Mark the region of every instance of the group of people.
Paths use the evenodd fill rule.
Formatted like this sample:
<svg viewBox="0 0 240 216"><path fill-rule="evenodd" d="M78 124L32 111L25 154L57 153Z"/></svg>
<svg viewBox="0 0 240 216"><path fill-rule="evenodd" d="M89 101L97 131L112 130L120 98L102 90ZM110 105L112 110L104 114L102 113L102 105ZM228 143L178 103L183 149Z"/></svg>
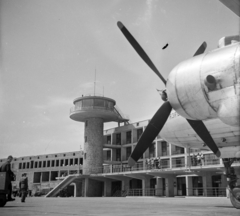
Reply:
<svg viewBox="0 0 240 216"><path fill-rule="evenodd" d="M160 157L155 157L157 158L151 158L146 160L146 168L149 169L160 169L161 167L161 161Z"/></svg>
<svg viewBox="0 0 240 216"><path fill-rule="evenodd" d="M10 182L15 180L15 174L12 172L11 167L11 163L13 159L13 158L10 154L7 159L6 162L4 162L0 168L0 172L6 172L6 176L7 182L6 182L8 190L7 197L7 201L13 201L16 199L12 198L12 183ZM21 195L21 202L25 202L26 197L28 192L28 181L27 174L25 173L23 173L21 178L19 182L19 187Z"/></svg>
<svg viewBox="0 0 240 216"><path fill-rule="evenodd" d="M191 165L194 166L200 166L198 165L202 166L204 161L204 157L202 153L196 153L198 154L193 154L193 156L191 156Z"/></svg>

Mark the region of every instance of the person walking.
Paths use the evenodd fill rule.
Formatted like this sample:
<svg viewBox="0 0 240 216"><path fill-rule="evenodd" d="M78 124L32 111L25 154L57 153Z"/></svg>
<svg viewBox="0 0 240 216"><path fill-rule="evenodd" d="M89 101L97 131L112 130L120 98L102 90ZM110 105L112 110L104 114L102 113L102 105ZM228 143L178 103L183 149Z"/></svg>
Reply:
<svg viewBox="0 0 240 216"><path fill-rule="evenodd" d="M22 177L19 182L19 186L21 193L21 202L25 202L26 197L28 193L28 180L27 175L28 174L24 173L23 172Z"/></svg>
<svg viewBox="0 0 240 216"><path fill-rule="evenodd" d="M15 176L11 169L11 162L13 159L12 155L8 156L7 161L3 163L1 167L0 168L0 172L6 172L7 177L8 181L7 179L8 189L8 196L7 201L13 201L16 199L12 198L12 185L11 181L14 181L15 180Z"/></svg>

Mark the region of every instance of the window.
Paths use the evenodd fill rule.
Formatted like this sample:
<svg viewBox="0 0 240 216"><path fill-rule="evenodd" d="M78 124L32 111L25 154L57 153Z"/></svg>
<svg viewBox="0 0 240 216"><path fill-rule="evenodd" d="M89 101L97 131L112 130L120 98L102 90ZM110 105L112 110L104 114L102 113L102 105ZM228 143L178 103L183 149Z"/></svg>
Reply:
<svg viewBox="0 0 240 216"><path fill-rule="evenodd" d="M121 149L116 149L116 159L117 161L121 161Z"/></svg>
<svg viewBox="0 0 240 216"><path fill-rule="evenodd" d="M141 136L143 132L143 129L141 128L139 129L137 129L137 139L138 141Z"/></svg>
<svg viewBox="0 0 240 216"><path fill-rule="evenodd" d="M77 165L78 165L78 158L75 158L75 160L74 164Z"/></svg>
<svg viewBox="0 0 240 216"><path fill-rule="evenodd" d="M155 157L155 143L151 143L153 144L149 147L149 154L150 158Z"/></svg>
<svg viewBox="0 0 240 216"><path fill-rule="evenodd" d="M100 99L94 99L94 106L99 107L104 107L104 100Z"/></svg>
<svg viewBox="0 0 240 216"><path fill-rule="evenodd" d="M167 142L163 141L162 141L161 145L162 143L162 156L166 156L170 154L169 153L168 150L169 152L169 147Z"/></svg>
<svg viewBox="0 0 240 216"><path fill-rule="evenodd" d="M116 143L117 145L121 145L121 133L117 133L119 134L116 134Z"/></svg>
<svg viewBox="0 0 240 216"><path fill-rule="evenodd" d="M46 167L46 161L43 161L43 167Z"/></svg>
<svg viewBox="0 0 240 216"><path fill-rule="evenodd" d="M128 131L126 134L127 138L126 136L127 140L126 139L127 143L128 144L132 142L131 139L132 141L132 136L131 131Z"/></svg>
<svg viewBox="0 0 240 216"><path fill-rule="evenodd" d="M60 166L64 166L64 161L65 160L61 159L60 164Z"/></svg>
<svg viewBox="0 0 240 216"><path fill-rule="evenodd" d="M107 153L107 161L110 161L111 159L111 150L108 150Z"/></svg>
<svg viewBox="0 0 240 216"><path fill-rule="evenodd" d="M93 105L93 99L86 99L82 100L82 107L92 107Z"/></svg>
<svg viewBox="0 0 240 216"><path fill-rule="evenodd" d="M23 169L25 169L25 165L26 165L24 161L23 165Z"/></svg>
<svg viewBox="0 0 240 216"><path fill-rule="evenodd" d="M59 167L59 160L56 160L56 167Z"/></svg>
<svg viewBox="0 0 240 216"><path fill-rule="evenodd" d="M68 159L65 159L65 166L68 166Z"/></svg>
<svg viewBox="0 0 240 216"><path fill-rule="evenodd" d="M131 153L131 147L127 147L126 150L126 159L128 159L130 157Z"/></svg>
<svg viewBox="0 0 240 216"><path fill-rule="evenodd" d="M184 154L184 148L183 147L175 146L176 154Z"/></svg>
<svg viewBox="0 0 240 216"><path fill-rule="evenodd" d="M55 162L56 161L52 160L51 165L51 167L54 167L55 166Z"/></svg>
<svg viewBox="0 0 240 216"><path fill-rule="evenodd" d="M19 163L19 169L22 169L22 163Z"/></svg>
<svg viewBox="0 0 240 216"><path fill-rule="evenodd" d="M31 169L34 168L34 161L31 161L31 168L30 166Z"/></svg>
<svg viewBox="0 0 240 216"><path fill-rule="evenodd" d="M111 136L107 136L107 144L111 144Z"/></svg>
<svg viewBox="0 0 240 216"><path fill-rule="evenodd" d="M79 163L81 165L83 165L83 158L80 158Z"/></svg>
<svg viewBox="0 0 240 216"><path fill-rule="evenodd" d="M26 164L26 168L29 169L30 167L30 163L28 161Z"/></svg>
<svg viewBox="0 0 240 216"><path fill-rule="evenodd" d="M47 161L47 167L50 167L50 161Z"/></svg>
<svg viewBox="0 0 240 216"><path fill-rule="evenodd" d="M39 168L43 167L42 166L42 161L39 161Z"/></svg>
<svg viewBox="0 0 240 216"><path fill-rule="evenodd" d="M37 163L39 162L35 161L34 169L35 168L37 168Z"/></svg>

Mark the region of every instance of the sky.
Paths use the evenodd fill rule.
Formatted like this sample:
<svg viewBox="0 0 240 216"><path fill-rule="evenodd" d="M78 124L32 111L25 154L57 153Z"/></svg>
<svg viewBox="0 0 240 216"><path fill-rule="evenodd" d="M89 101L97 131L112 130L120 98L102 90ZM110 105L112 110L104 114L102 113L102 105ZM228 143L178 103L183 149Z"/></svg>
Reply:
<svg viewBox="0 0 240 216"><path fill-rule="evenodd" d="M150 119L161 105L162 101L156 89L164 89L163 83L142 60L128 42L117 27L117 22L121 21L141 45L164 77L167 78L169 73L178 63L191 57L202 43L206 41L208 45L207 52L217 48L218 41L221 37L239 34L239 18L217 0L92 0L0 0L0 158L5 158L9 155L16 157L64 152L77 151L83 148L84 136L84 124L70 119L69 114L74 99L83 95L94 95L94 80L96 80L95 94L114 99L123 114L129 117L131 123ZM117 122L103 124L105 129L117 127ZM161 49L168 43L169 45L165 50Z"/></svg>

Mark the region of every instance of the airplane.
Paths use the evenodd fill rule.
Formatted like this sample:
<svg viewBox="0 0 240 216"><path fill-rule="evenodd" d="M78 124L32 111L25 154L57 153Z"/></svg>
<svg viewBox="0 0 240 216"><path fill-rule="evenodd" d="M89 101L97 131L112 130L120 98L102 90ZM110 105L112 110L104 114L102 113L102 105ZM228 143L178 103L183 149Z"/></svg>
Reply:
<svg viewBox="0 0 240 216"><path fill-rule="evenodd" d="M205 52L208 43L203 42L191 58L179 63L169 74L167 80L163 77L141 46L122 23L118 20L117 25L125 37L139 55L161 80L165 84L166 88L161 95L164 102L152 118L140 138L128 160L128 165L133 166L147 149L151 146L154 139L159 133L162 138L170 143L178 145L187 148L210 149L217 157L222 159L225 169L225 174L227 179L231 203L235 208L240 209L240 185L237 185L237 178L231 165L236 160L240 157L240 55L240 35L230 36L220 39L218 48L209 52ZM240 18L240 0L219 0Z"/></svg>

